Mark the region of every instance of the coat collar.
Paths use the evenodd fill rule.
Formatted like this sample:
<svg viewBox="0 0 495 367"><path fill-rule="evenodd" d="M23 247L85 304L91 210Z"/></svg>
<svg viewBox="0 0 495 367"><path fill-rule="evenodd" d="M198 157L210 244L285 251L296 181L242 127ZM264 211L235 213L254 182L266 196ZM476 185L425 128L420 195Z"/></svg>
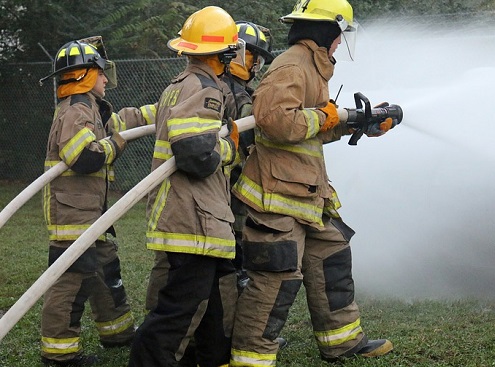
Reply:
<svg viewBox="0 0 495 367"><path fill-rule="evenodd" d="M307 39L298 41L297 44L301 44L311 51L314 62L319 73L324 79L328 81L333 76L335 60L332 56L332 62L328 57L328 50L324 47L320 47L312 40Z"/></svg>

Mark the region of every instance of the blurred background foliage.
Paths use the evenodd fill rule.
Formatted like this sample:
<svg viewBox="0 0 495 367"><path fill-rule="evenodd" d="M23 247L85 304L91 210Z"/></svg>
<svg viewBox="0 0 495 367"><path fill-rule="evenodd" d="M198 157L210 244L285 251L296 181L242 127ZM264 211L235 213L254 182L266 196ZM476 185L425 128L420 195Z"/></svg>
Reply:
<svg viewBox="0 0 495 367"><path fill-rule="evenodd" d="M287 26L278 21L279 17L290 13L296 0L234 1L216 0L95 0L87 1L65 0L0 0L0 179L30 183L42 173L48 133L57 101L53 84L47 81L41 88L37 80L50 73L52 59L60 47L68 41L98 35L103 36L109 58L117 62L118 88L109 90L106 96L116 110L126 106L139 106L157 101L161 93L171 80L185 65L185 58L177 58L166 46L168 41L176 36L187 17L195 11L209 5L221 6L231 14L234 19L250 21L270 28L274 39L273 49L277 55L286 48ZM399 22L417 22L424 25L424 36L429 37L439 23L454 26L461 19L471 19L472 26L481 28L482 22L475 16L484 14L491 20L495 14L495 0L350 0L357 20L365 31L367 24L382 22L384 26ZM131 188L149 172L154 137L148 136L130 145L127 153L117 163L117 179L112 186L112 190L124 192Z"/></svg>
<svg viewBox="0 0 495 367"><path fill-rule="evenodd" d="M109 57L114 59L172 57L166 46L168 40L176 36L182 25L189 15L205 6L212 5L220 6L230 13L235 20L246 20L263 25L271 29L274 36L274 49L285 48L286 26L278 22L278 17L289 14L296 0L233 1L215 0L190 0L184 1L162 0L96 0L88 1L66 0L0 0L0 62L22 62L47 61L48 57L43 49L53 56L61 45L70 40L95 35L102 35L109 52ZM350 1L354 9L355 18L361 22L371 18L428 15L477 12L495 9L495 0L443 0L439 1L423 0L361 0Z"/></svg>

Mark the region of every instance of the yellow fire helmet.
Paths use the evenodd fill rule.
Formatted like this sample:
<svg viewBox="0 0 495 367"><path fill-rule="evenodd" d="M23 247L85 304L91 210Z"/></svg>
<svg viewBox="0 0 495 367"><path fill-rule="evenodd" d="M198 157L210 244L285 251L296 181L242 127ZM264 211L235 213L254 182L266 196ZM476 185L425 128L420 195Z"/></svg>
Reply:
<svg viewBox="0 0 495 367"><path fill-rule="evenodd" d="M208 6L192 14L185 22L179 34L179 37L171 40L167 43L167 47L181 55L208 55L222 53L228 51L235 51L241 46L238 37L237 27L233 19L226 11L219 7L213 6Z"/></svg>
<svg viewBox="0 0 495 367"><path fill-rule="evenodd" d="M353 9L347 0L298 0L291 13L278 19L284 23L292 23L296 20L317 21L325 21L336 22L342 30L347 52L352 61L354 58L354 53L358 23L353 16Z"/></svg>
<svg viewBox="0 0 495 367"><path fill-rule="evenodd" d="M322 21L330 21L337 22L342 30L343 32L349 27L353 27L353 11L352 7L347 0L299 0L294 7L292 13L289 14L280 18L281 22L286 23L291 23L295 20Z"/></svg>

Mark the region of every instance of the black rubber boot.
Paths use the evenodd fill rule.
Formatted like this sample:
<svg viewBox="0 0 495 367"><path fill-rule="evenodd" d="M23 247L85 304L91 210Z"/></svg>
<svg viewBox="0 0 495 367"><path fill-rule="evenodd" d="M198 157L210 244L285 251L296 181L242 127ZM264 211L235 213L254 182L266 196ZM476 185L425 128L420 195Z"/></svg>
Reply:
<svg viewBox="0 0 495 367"><path fill-rule="evenodd" d="M376 357L384 355L388 353L393 350L393 344L389 340L385 339L370 340L365 336L355 347L349 350L342 355L338 357L326 357L322 355L321 356L322 359L328 362L336 362L341 361L346 358L357 357L355 356L370 357Z"/></svg>

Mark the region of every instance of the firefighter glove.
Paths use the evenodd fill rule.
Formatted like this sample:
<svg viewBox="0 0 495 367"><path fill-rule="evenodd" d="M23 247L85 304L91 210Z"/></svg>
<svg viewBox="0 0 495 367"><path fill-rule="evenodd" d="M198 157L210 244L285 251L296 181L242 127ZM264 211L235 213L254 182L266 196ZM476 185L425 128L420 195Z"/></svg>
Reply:
<svg viewBox="0 0 495 367"><path fill-rule="evenodd" d="M232 140L235 146L235 150L237 151L239 144L239 132L238 127L236 123L233 119L229 118L227 125L228 126L229 134L230 139Z"/></svg>
<svg viewBox="0 0 495 367"><path fill-rule="evenodd" d="M120 157L122 153L125 149L127 145L127 142L117 131L113 132L109 139L113 146L114 146L115 154L116 158Z"/></svg>
<svg viewBox="0 0 495 367"><path fill-rule="evenodd" d="M383 121L379 123L378 122L370 124L367 129L365 133L368 137L377 137L382 135L397 125L397 121L396 120L389 117Z"/></svg>
<svg viewBox="0 0 495 367"><path fill-rule="evenodd" d="M336 106L335 105L332 101L329 101L325 107L318 109L321 111L326 115L326 118L323 124L320 128L320 132L324 132L335 126L339 123L339 118Z"/></svg>

